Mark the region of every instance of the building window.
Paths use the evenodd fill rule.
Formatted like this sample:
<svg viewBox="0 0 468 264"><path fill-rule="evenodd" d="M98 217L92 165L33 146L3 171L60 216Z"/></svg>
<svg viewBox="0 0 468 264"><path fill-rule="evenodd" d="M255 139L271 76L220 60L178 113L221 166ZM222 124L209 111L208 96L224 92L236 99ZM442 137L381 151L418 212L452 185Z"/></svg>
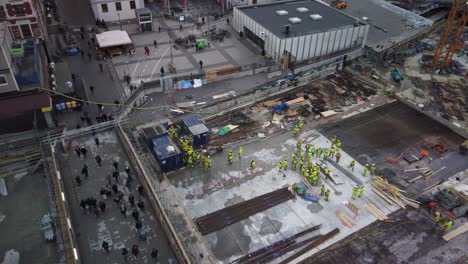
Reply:
<svg viewBox="0 0 468 264"><path fill-rule="evenodd" d="M102 11L103 13L107 13L108 12L108 8L107 4L101 4Z"/></svg>
<svg viewBox="0 0 468 264"><path fill-rule="evenodd" d="M23 38L28 38L32 37L32 34L29 24L23 24L25 25L20 25L21 33L22 31Z"/></svg>
<svg viewBox="0 0 468 264"><path fill-rule="evenodd" d="M8 83L5 75L0 75L0 86L4 86L9 84Z"/></svg>
<svg viewBox="0 0 468 264"><path fill-rule="evenodd" d="M122 11L122 9L121 2L116 2L115 4L117 12L118 11Z"/></svg>
<svg viewBox="0 0 468 264"><path fill-rule="evenodd" d="M15 16L25 16L26 14L24 9L24 5L22 4L15 4L17 5L12 5L12 8L14 12Z"/></svg>
<svg viewBox="0 0 468 264"><path fill-rule="evenodd" d="M136 9L136 5L135 1L130 1L130 9L133 9L131 10Z"/></svg>

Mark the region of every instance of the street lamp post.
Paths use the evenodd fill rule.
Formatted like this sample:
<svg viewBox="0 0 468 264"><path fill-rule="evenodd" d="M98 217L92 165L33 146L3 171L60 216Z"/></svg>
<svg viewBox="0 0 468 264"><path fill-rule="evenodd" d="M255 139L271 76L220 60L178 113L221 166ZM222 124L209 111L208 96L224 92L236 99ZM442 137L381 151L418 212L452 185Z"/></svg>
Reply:
<svg viewBox="0 0 468 264"><path fill-rule="evenodd" d="M118 19L121 32L122 31L122 27L120 17L120 12L118 12Z"/></svg>

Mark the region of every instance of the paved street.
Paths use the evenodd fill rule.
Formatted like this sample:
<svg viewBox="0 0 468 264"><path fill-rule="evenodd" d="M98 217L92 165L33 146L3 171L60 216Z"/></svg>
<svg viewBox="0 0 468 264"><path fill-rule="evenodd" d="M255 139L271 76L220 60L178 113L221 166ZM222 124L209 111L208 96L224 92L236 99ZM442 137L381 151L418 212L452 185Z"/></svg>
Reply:
<svg viewBox="0 0 468 264"><path fill-rule="evenodd" d="M59 161L63 175L64 183L71 210L73 224L77 237L82 263L123 263L123 258L120 251L125 246L130 252L133 245L138 245L140 253L137 257L129 256L129 263L151 263L150 253L154 248L159 250L161 263L170 263L169 259L173 257L172 250L169 246L166 238L146 199L141 197L137 190L138 180L134 173L134 169L130 167L130 175L133 180L129 188L125 186L127 175L125 167L129 165L127 157L114 132L105 132L95 136L101 141L98 147L93 137L81 138L72 142L72 147L69 153L59 155ZM136 209L139 213L140 221L147 236L146 242L137 236L137 230L135 226L136 222L132 215L132 210L138 207L131 205L129 199L130 194L134 196L136 204L141 199L145 204L145 210ZM105 212L96 217L93 212L86 213L80 206L80 201L92 197L106 204ZM87 157L78 158L73 149L77 145L84 146L88 150ZM114 183L123 195L123 200L119 203L113 201L117 196L111 188ZM114 170L113 163L118 161L118 183L112 175ZM99 192L103 188L112 191L112 196L104 198ZM101 246L103 241L109 242L110 253L106 254ZM85 163L88 167L89 177L80 174ZM102 159L102 167L99 167L95 160L95 155L99 155ZM75 178L79 174L83 183L78 187ZM120 210L121 205L126 206L127 211L125 217ZM111 180L111 185L109 186L107 175Z"/></svg>

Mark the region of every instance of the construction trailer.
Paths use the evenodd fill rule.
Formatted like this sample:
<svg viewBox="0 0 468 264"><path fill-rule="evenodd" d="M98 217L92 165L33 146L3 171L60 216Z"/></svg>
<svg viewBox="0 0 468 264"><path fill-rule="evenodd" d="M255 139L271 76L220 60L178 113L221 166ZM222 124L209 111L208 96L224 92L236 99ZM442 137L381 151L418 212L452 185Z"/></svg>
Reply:
<svg viewBox="0 0 468 264"><path fill-rule="evenodd" d="M176 144L172 141L167 133L163 133L146 139L146 142L151 151L154 156L160 167L162 172L167 172L175 170L180 168L184 166L183 154Z"/></svg>
<svg viewBox="0 0 468 264"><path fill-rule="evenodd" d="M183 118L181 124L182 122L182 130L184 134L188 135L192 135L192 145L194 148L198 148L206 145L209 144L210 140L210 132L209 130L203 122L195 115L191 115Z"/></svg>

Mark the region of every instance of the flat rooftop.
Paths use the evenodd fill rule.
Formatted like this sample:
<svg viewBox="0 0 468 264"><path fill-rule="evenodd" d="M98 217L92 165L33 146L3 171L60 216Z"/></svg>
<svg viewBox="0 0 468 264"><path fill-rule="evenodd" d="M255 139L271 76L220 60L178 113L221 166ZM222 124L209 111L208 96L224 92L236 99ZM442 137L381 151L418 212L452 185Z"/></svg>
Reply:
<svg viewBox="0 0 468 264"><path fill-rule="evenodd" d="M427 29L432 25L432 21L402 8L393 5L383 0L347 0L347 8L340 10L344 13L361 20L365 17L369 18L366 22L370 25L366 45L378 51L381 51L391 46L395 43L410 38ZM325 0L323 2L329 3L333 0Z"/></svg>
<svg viewBox="0 0 468 264"><path fill-rule="evenodd" d="M293 1L279 2L268 4L252 6L248 6L238 7L238 9L264 27L275 35L281 38L286 38L288 37L285 33L285 25L291 25L289 37L292 37L302 35L324 32L339 28L353 26L355 19L336 10L320 2L311 0L309 1ZM301 22L296 24L291 23L288 19L294 17L301 19ZM318 20L314 20L309 16L315 14L322 16L322 19ZM286 15L278 15L275 11L283 10L289 13ZM303 7L309 10L305 12L300 12L295 9Z"/></svg>

